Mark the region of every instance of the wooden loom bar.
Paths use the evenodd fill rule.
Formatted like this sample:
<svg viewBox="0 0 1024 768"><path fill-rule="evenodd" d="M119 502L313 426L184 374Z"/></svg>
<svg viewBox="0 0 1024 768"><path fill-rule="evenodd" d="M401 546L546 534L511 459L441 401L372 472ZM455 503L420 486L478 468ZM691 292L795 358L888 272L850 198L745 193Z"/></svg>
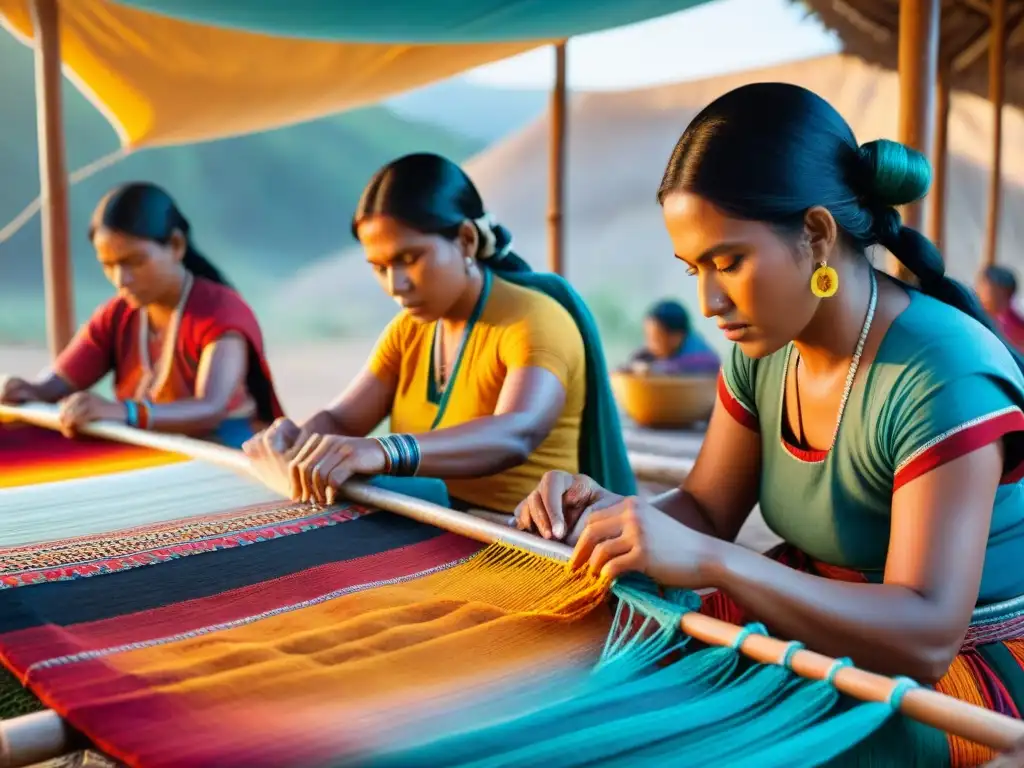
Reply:
<svg viewBox="0 0 1024 768"><path fill-rule="evenodd" d="M565 237L563 215L565 194L566 156L566 120L567 94L566 73L567 61L566 40L554 46L555 56L555 78L550 101L550 151L549 174L548 229L549 236L548 265L549 272L565 275L564 252Z"/></svg>
<svg viewBox="0 0 1024 768"><path fill-rule="evenodd" d="M637 479L673 486L681 485L694 466L694 460L676 458L649 453L631 452L628 455L630 465Z"/></svg>
<svg viewBox="0 0 1024 768"><path fill-rule="evenodd" d="M75 737L74 731L52 710L44 710L8 720L0 720L0 768L22 768L59 757L71 750Z"/></svg>
<svg viewBox="0 0 1024 768"><path fill-rule="evenodd" d="M997 262L1002 183L1002 140L1006 47L1006 0L991 0L991 26L989 38L989 96L993 112L992 155L990 172L989 203L983 259L983 265L992 266Z"/></svg>
<svg viewBox="0 0 1024 768"><path fill-rule="evenodd" d="M42 241L48 345L51 356L55 358L70 340L74 332L74 302L68 228L69 216L69 193L63 130L61 57L59 27L59 9L57 0L31 0L30 7L35 39L35 71L38 147L39 156Z"/></svg>
<svg viewBox="0 0 1024 768"><path fill-rule="evenodd" d="M518 546L525 540L529 551L563 562L569 558L572 549L563 544L546 540L430 503L351 481L343 486L343 493L354 501L373 505L484 542L503 542ZM921 722L1000 751L1007 751L1024 736L1024 722L970 704L923 687L909 689L900 701L900 710L906 715ZM89 435L181 454L251 475L253 468L247 457L239 451L186 437L139 431L121 424L97 422L82 430ZM843 667L832 680L839 691L863 701L888 702L897 684L896 680L854 667ZM691 611L681 618L681 630L704 643L719 646L731 646L742 631L741 627ZM34 714L35 721L26 725L23 717L0 723L0 756L5 742L9 753L21 748L19 740L39 731L44 722L56 734L58 714L50 712ZM739 647L744 655L765 664L779 664L788 648L788 643L772 637L750 634ZM799 650L790 655L790 667L797 675L814 680L825 680L836 659L808 650ZM0 406L0 415L49 428L57 426L57 411L54 406Z"/></svg>
<svg viewBox="0 0 1024 768"><path fill-rule="evenodd" d="M940 0L901 0L899 8L899 43L898 62L900 95L898 137L899 141L921 152L927 157L932 157L935 90L935 83L938 66ZM924 220L923 200L904 207L903 217L905 225L922 231ZM911 275L895 257L889 256L889 272L905 280Z"/></svg>

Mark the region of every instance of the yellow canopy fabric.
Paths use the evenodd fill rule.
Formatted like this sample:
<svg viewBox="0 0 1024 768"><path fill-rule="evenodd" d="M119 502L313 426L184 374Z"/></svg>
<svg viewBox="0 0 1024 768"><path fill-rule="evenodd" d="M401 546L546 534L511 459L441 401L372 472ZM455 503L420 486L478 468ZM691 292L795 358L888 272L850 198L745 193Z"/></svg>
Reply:
<svg viewBox="0 0 1024 768"><path fill-rule="evenodd" d="M189 143L266 130L373 103L395 94L556 41L532 40L523 42L432 45L403 45L324 42L264 35L186 22L121 6L106 0L75 0L60 2L60 35L65 73L111 122L125 148ZM33 30L28 0L0 0L0 23L26 45L32 45Z"/></svg>

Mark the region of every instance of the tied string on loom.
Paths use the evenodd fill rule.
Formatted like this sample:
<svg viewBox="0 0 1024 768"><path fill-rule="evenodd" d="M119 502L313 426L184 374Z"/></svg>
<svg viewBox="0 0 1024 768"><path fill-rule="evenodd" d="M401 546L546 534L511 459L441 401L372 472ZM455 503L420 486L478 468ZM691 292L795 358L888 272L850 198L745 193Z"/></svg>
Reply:
<svg viewBox="0 0 1024 768"><path fill-rule="evenodd" d="M1020 723L901 681L894 681L769 637L762 625L740 628L698 613L699 596L683 590L661 590L648 579L631 575L612 584L564 568L568 548L447 510L354 484L343 489L347 496L493 544L439 572L289 610L231 629L107 656L107 671L161 682L161 695L212 708L195 712L212 729L251 734L253 721L236 715L250 693L274 707L274 716L252 736L267 759L331 738L361 739L361 752L346 746L320 753L305 765L534 765L545 760L560 765L650 765L692 756L699 764L809 766L865 750L864 738L910 722L891 713L902 707L922 721L1003 749L1020 736ZM245 471L244 456L224 449L168 439L167 448ZM282 676L293 659L302 661L305 671L272 679L249 655L232 653L233 646L257 653ZM331 710L332 702L350 714L378 708L377 732ZM232 680L240 699L220 689L202 671L210 664ZM935 763L947 756L944 733L930 727ZM106 437L130 441L135 431L97 424ZM613 622L603 609L609 593L617 600ZM351 692L318 704L316 693ZM478 707L483 690L498 704ZM898 756L886 764L908 764L907 756ZM306 714L318 711L322 716L303 723ZM424 718L423 708L444 710ZM442 726L403 728L416 722ZM711 645L693 650L694 639Z"/></svg>
<svg viewBox="0 0 1024 768"><path fill-rule="evenodd" d="M836 659L824 681L808 681L794 674L789 667L793 654L804 647L799 642L789 643L778 666L749 663L739 650L751 634L767 635L765 626L753 623L742 629L731 646L702 649L671 663L660 663L691 642L677 630L683 615L700 607L697 594L674 589L661 596L655 584L633 575L616 582L610 590L619 599L613 632L594 671L571 692L540 689L529 714L373 757L360 756L357 762L379 768L416 764L497 768L544 764L622 766L663 765L690 754L700 765L743 766L817 766L836 758L877 730L896 713L913 681L901 679L887 703L868 702L850 707L833 685L836 673L852 664L849 659ZM457 713L463 729L471 712Z"/></svg>

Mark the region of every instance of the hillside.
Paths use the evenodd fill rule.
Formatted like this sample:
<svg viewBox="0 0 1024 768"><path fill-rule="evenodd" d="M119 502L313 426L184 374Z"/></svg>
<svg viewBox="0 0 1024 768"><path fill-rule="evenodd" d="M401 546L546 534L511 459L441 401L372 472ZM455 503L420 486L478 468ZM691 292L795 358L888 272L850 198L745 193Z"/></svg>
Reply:
<svg viewBox="0 0 1024 768"><path fill-rule="evenodd" d="M857 59L836 55L754 71L627 92L580 94L572 100L569 121L566 225L568 276L590 301L609 343L633 343L639 337L639 320L648 303L666 294L679 296L697 314L696 286L674 259L654 196L668 157L686 123L713 98L741 84L756 81L784 81L804 85L830 100L851 123L860 141L895 135L897 127L897 74L866 65ZM541 269L545 265L548 150L547 117L472 159L467 166L492 210L514 233L517 251ZM975 96L955 94L952 109L947 261L952 275L970 280L978 262L987 207L988 163L991 110L987 102ZM343 250L340 255L306 269L281 294L279 307L319 306L324 286L346 285L335 295L346 314L318 312L317 323L344 325L356 306L369 334L394 312L394 306L373 283L373 276L356 261L353 250ZM1024 266L1024 114L1008 109L1004 122L1004 191L1000 259L1017 268ZM709 338L724 342L711 321L707 323Z"/></svg>
<svg viewBox="0 0 1024 768"><path fill-rule="evenodd" d="M517 132L542 115L548 107L551 96L548 90L538 90L486 87L477 85L463 77L458 77L393 97L387 105L403 117L429 123L472 137L489 145Z"/></svg>
<svg viewBox="0 0 1024 768"><path fill-rule="evenodd" d="M141 178L167 186L193 223L199 245L228 269L241 285L255 286L265 278L286 276L346 241L350 216L362 187L374 170L389 159L410 151L431 150L462 160L480 149L483 143L434 125L403 118L385 108L373 107L261 134L190 146L141 151L72 188L72 228L75 268L81 287L79 305L91 304L103 284L84 234L95 201L113 184ZM3 104L0 139L0 227L7 223L39 193L32 52L0 31L0 98ZM0 338L27 334L42 338L38 321L13 317L42 296L38 218L0 247L3 280L0 284ZM65 82L65 116L69 169L81 167L117 148L117 137L101 115L69 84ZM17 291L18 309L12 307L11 292Z"/></svg>

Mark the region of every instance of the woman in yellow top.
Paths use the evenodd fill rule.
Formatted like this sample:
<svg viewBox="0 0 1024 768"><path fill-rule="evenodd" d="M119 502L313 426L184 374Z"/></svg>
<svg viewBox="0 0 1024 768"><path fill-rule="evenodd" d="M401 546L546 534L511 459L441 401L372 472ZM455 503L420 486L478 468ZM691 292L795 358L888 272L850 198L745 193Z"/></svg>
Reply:
<svg viewBox="0 0 1024 768"><path fill-rule="evenodd" d="M287 461L293 496L300 500L331 501L335 489L353 474L433 477L445 480L453 506L480 508L510 514L550 469L575 473L586 465L620 488L634 485L610 391L599 339L586 307L567 283L557 276L532 274L525 262L513 253L510 233L487 214L477 188L459 166L440 156L423 153L404 156L382 168L370 181L359 203L351 226L382 286L403 309L385 330L365 368L335 402L300 426L284 418L246 444L245 451L255 459L272 455ZM364 437L389 415L392 434L371 438Z"/></svg>

